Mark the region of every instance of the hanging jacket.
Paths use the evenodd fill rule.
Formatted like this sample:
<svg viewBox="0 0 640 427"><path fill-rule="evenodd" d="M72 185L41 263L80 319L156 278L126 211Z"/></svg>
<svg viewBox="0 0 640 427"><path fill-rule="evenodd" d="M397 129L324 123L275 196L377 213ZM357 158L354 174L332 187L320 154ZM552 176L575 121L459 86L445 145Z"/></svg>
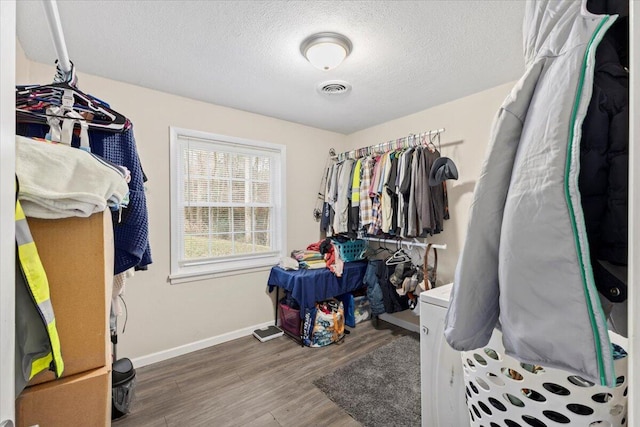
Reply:
<svg viewBox="0 0 640 427"><path fill-rule="evenodd" d="M52 370L57 377L63 374L64 367L54 313L50 298L47 277L41 262L20 203L16 200L15 220L16 224L16 320L16 394L20 393L30 379L42 371Z"/></svg>
<svg viewBox="0 0 640 427"><path fill-rule="evenodd" d="M446 193L446 180L441 183L430 187L431 195L431 202L435 223L435 227L432 231L432 234L436 234L442 232L444 229L444 220L449 220L448 209L448 201ZM432 166L436 159L440 157L440 151L436 150L431 160L429 170L431 170Z"/></svg>
<svg viewBox="0 0 640 427"><path fill-rule="evenodd" d="M526 71L502 105L493 124L490 144L474 194L466 239L456 270L450 304L446 319L445 336L449 344L457 350L470 350L486 345L498 321L501 325L506 353L523 362L564 369L594 382L613 386L616 380L606 321L594 282L578 184L582 124L590 101L593 84L595 52L605 33L615 20L615 16L590 14L582 1L528 1L523 25Z"/></svg>
<svg viewBox="0 0 640 427"><path fill-rule="evenodd" d="M620 17L606 33L596 52L593 95L582 127L582 138L580 150L580 169L579 186L596 286L602 295L612 302L624 302L627 297L626 277L618 278L607 265L627 267L628 224L629 96L628 55L628 12L629 2L602 0L588 0L587 5L589 11L597 13L613 12L620 13Z"/></svg>

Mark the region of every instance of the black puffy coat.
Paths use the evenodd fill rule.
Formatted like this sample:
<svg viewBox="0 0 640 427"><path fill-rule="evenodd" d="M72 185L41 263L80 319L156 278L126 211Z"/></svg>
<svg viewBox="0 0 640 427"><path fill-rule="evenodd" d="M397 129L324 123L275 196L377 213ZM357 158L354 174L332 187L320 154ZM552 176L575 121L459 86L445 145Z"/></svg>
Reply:
<svg viewBox="0 0 640 427"><path fill-rule="evenodd" d="M588 8L593 13L621 13L621 16L609 30L597 48L596 57L593 93L582 128L579 186L589 242L595 282L601 294L613 302L622 302L627 298L626 280L620 280L603 267L599 261L607 261L615 265L627 265L628 230L629 96L628 57L628 22L622 2L588 1Z"/></svg>

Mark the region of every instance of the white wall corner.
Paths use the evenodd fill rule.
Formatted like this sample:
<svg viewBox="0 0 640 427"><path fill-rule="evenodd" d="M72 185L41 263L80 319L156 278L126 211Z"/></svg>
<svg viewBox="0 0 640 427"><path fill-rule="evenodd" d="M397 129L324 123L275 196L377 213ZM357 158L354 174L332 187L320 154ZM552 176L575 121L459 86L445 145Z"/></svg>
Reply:
<svg viewBox="0 0 640 427"><path fill-rule="evenodd" d="M15 64L16 72L16 84L31 84L30 77L30 67L31 61L27 57L25 52L21 45L19 40L16 38L15 58L16 62Z"/></svg>

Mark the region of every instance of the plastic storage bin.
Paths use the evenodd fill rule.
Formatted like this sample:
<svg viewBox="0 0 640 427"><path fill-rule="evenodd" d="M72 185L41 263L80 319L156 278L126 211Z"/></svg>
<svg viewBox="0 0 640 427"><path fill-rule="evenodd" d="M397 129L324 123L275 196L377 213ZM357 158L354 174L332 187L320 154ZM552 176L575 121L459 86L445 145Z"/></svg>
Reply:
<svg viewBox="0 0 640 427"><path fill-rule="evenodd" d="M336 240L332 241L339 253L340 258L345 262L349 262L356 261L364 259L365 254L367 246L367 242L364 240L357 239L359 240L349 240L341 243Z"/></svg>
<svg viewBox="0 0 640 427"><path fill-rule="evenodd" d="M371 312L369 300L366 296L358 296L354 298L354 307L355 322L358 323L371 319Z"/></svg>
<svg viewBox="0 0 640 427"><path fill-rule="evenodd" d="M300 312L296 309L294 309L285 304L281 302L279 304L279 312L280 328L297 337L301 336L300 326L301 326Z"/></svg>
<svg viewBox="0 0 640 427"><path fill-rule="evenodd" d="M467 352L461 352L467 405L472 426L512 427L572 425L590 427L609 427L626 425L627 403L627 356L614 361L617 383L614 388L600 386L564 370L521 363L509 356L505 355L501 332L495 330L487 347ZM626 339L610 331L611 342L623 348L626 346Z"/></svg>

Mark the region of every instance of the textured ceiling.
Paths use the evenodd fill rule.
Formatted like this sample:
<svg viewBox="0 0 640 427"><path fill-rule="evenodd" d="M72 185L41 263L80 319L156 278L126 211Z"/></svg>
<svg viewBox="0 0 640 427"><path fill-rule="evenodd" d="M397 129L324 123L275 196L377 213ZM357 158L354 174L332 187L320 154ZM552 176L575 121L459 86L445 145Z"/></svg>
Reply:
<svg viewBox="0 0 640 427"><path fill-rule="evenodd" d="M525 1L481 1L57 1L70 57L80 71L187 97L347 134L517 79L524 70L521 31ZM54 63L55 55L41 1L20 1L18 5L18 37L28 57L38 62ZM354 50L342 65L328 72L316 70L300 54L299 45L308 35L324 31L340 32L351 39ZM340 96L319 95L315 87L321 82L334 79L345 80L354 87L350 93Z"/></svg>

